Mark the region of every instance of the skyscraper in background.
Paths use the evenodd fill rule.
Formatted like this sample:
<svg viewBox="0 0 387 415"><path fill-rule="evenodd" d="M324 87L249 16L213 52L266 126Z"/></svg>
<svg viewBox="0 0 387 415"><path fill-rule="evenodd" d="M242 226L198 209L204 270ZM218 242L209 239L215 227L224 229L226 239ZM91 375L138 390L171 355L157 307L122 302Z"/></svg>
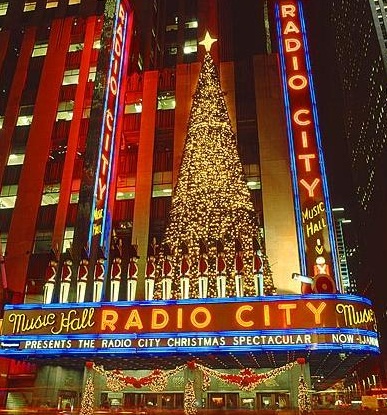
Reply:
<svg viewBox="0 0 387 415"><path fill-rule="evenodd" d="M381 0L353 1L337 1L333 0L330 5L330 21L334 39L335 57L341 84L345 141L349 152L350 165L348 166L353 184L353 216L358 238L360 262L358 277L359 291L373 300L379 317L379 324L383 349L386 350L387 342L387 304L385 294L385 260L387 253L387 244L385 236L387 229L386 205L387 201L387 187L385 178L387 173L387 10L386 2Z"/></svg>

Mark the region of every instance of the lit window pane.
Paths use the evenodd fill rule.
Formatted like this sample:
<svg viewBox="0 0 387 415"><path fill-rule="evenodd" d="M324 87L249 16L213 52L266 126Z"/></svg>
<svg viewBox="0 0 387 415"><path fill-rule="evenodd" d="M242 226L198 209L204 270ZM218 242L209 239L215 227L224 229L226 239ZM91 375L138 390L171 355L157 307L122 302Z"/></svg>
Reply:
<svg viewBox="0 0 387 415"><path fill-rule="evenodd" d="M65 71L63 79L62 85L69 85L78 84L79 76L79 69L75 69L71 70Z"/></svg>
<svg viewBox="0 0 387 415"><path fill-rule="evenodd" d="M46 9L50 8L54 8L58 6L58 1L48 0L46 4Z"/></svg>
<svg viewBox="0 0 387 415"><path fill-rule="evenodd" d="M6 3L0 3L0 16L5 15L6 15L8 7L8 2Z"/></svg>
<svg viewBox="0 0 387 415"><path fill-rule="evenodd" d="M166 94L158 96L158 104L157 109L160 110L167 110L174 109L176 105L175 96L171 94Z"/></svg>
<svg viewBox="0 0 387 415"><path fill-rule="evenodd" d="M22 165L24 162L25 155L23 154L10 154L8 160L7 165Z"/></svg>
<svg viewBox="0 0 387 415"><path fill-rule="evenodd" d="M44 56L47 54L48 44L35 44L32 54L32 57L43 56Z"/></svg>
<svg viewBox="0 0 387 415"><path fill-rule="evenodd" d="M36 9L36 1L26 1L24 7L24 12L33 11Z"/></svg>

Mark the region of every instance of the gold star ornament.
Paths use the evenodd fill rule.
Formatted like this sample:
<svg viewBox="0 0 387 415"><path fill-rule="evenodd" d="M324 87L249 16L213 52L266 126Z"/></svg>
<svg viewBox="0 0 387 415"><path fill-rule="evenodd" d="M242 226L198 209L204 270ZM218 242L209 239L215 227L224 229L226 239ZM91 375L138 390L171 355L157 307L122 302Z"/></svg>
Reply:
<svg viewBox="0 0 387 415"><path fill-rule="evenodd" d="M207 31L204 39L203 40L199 42L199 44L204 46L206 51L209 52L213 43L217 41L217 38L212 38L208 31Z"/></svg>

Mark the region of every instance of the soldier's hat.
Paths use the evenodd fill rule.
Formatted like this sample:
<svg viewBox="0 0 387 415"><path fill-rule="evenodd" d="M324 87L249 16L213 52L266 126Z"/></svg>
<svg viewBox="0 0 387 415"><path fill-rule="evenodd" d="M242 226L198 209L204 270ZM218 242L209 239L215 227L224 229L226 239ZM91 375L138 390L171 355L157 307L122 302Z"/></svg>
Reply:
<svg viewBox="0 0 387 415"><path fill-rule="evenodd" d="M129 248L129 258L135 258L139 259L138 253L137 249L138 249L137 245L131 244Z"/></svg>
<svg viewBox="0 0 387 415"><path fill-rule="evenodd" d="M199 242L199 253L200 255L207 254L208 252L208 248L206 244L203 239L200 239Z"/></svg>
<svg viewBox="0 0 387 415"><path fill-rule="evenodd" d="M102 259L106 260L107 259L105 255L104 249L100 246L98 248L97 255L97 259Z"/></svg>
<svg viewBox="0 0 387 415"><path fill-rule="evenodd" d="M242 244L239 238L236 238L235 243L235 250L236 252L240 252L243 251L242 246Z"/></svg>
<svg viewBox="0 0 387 415"><path fill-rule="evenodd" d="M254 237L253 240L253 250L256 251L260 250L261 248L259 241L257 237Z"/></svg>
<svg viewBox="0 0 387 415"><path fill-rule="evenodd" d="M121 240L117 240L113 242L112 250L112 254L113 258L121 258L122 256L122 252L121 248L120 243Z"/></svg>
<svg viewBox="0 0 387 415"><path fill-rule="evenodd" d="M182 242L180 246L182 255L188 255L189 253L188 244L187 246L186 242Z"/></svg>
<svg viewBox="0 0 387 415"><path fill-rule="evenodd" d="M153 238L151 243L149 243L148 248L147 255L148 257L152 256L156 257L156 256L158 252L158 246L156 240L156 238Z"/></svg>
<svg viewBox="0 0 387 415"><path fill-rule="evenodd" d="M49 255L49 261L58 262L58 256L57 252L53 249L51 249Z"/></svg>
<svg viewBox="0 0 387 415"><path fill-rule="evenodd" d="M217 254L221 254L220 253L224 252L224 246L223 241L219 239L219 240L216 241L216 244Z"/></svg>
<svg viewBox="0 0 387 415"><path fill-rule="evenodd" d="M81 260L89 260L90 257L87 249L85 248L87 247L83 247L82 251L81 252Z"/></svg>
<svg viewBox="0 0 387 415"><path fill-rule="evenodd" d="M164 256L172 256L172 251L170 245L168 243L164 243L163 246L163 250Z"/></svg>
<svg viewBox="0 0 387 415"><path fill-rule="evenodd" d="M67 248L63 256L63 260L65 261L69 260L73 261L73 257L72 254L71 249Z"/></svg>

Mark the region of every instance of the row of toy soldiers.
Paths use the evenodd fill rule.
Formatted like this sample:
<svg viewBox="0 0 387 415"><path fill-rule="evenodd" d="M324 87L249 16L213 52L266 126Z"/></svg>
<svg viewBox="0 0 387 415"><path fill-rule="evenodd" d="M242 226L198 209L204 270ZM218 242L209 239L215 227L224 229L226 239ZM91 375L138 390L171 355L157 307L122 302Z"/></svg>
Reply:
<svg viewBox="0 0 387 415"><path fill-rule="evenodd" d="M59 287L59 303L65 303L69 302L70 289L73 278L73 260L70 249L65 254L61 269ZM113 253L113 258L110 271L110 301L114 302L118 301L122 275L122 261L121 244L115 246ZM93 289L92 302L98 302L102 301L104 284L106 276L106 258L103 251L100 247L99 250L93 272ZM58 273L58 264L59 262L57 254L52 250L50 254L49 264L46 270L43 297L43 303L48 304L53 302ZM76 281L76 301L81 303L85 301L87 287L89 279L89 264L90 260L87 250L83 249L77 270ZM127 286L128 284L127 297L127 301L134 301L136 292L138 271L137 262L139 258L137 254L137 246L131 245L129 254L130 258L127 273Z"/></svg>
<svg viewBox="0 0 387 415"><path fill-rule="evenodd" d="M198 298L206 298L208 295L209 273L208 250L206 244L202 241L199 242L199 256L197 265L198 285ZM163 258L161 264L161 282L162 300L170 300L172 296L172 285L173 275L172 254L169 246L164 244L163 251ZM180 245L181 251L181 256L179 265L180 295L181 299L186 299L190 298L190 286L191 262L187 244L183 243ZM215 265L216 271L216 278L217 296L222 298L226 297L227 277L227 266L223 242L219 240L216 244L217 254ZM239 239L236 239L235 244L234 273L235 275L236 297L244 297L244 282L245 272L244 253ZM258 242L255 238L253 241L253 262L252 266L254 279L254 288L256 296L264 295L263 272L263 256ZM154 254L148 257L145 282L145 296L147 300L153 299L154 291L154 282L156 269L155 262L156 255Z"/></svg>
<svg viewBox="0 0 387 415"><path fill-rule="evenodd" d="M163 247L163 257L160 263L162 299L167 300L172 299L172 286L174 270L172 251L166 243ZM110 301L114 302L118 301L122 277L122 252L121 245L117 244L113 251L113 258L110 270ZM180 295L182 299L190 299L191 260L187 244L181 243L181 257L179 265ZM209 266L207 246L204 242L200 241L198 262L197 266L198 274L198 298L206 298L208 294ZM131 245L129 249L129 261L126 274L127 290L127 300L133 302L136 298L138 275L138 263L137 245ZM145 300L154 300L156 272L157 246L154 242L149 246L145 274ZM216 247L217 251L217 256L215 265L217 293L218 297L226 297L227 273L227 267L224 248L222 241L217 241ZM71 252L67 251L62 265L60 277L59 303L69 303L70 288L73 277L73 263ZM77 270L76 287L76 302L84 303L89 276L89 258L87 250L83 249L80 261ZM101 302L106 273L105 265L106 258L101 248L98 253L93 273L93 302ZM44 287L44 303L48 304L53 302L55 286L57 281L58 267L58 257L52 250L46 273L46 279ZM235 277L236 296L243 297L244 293L244 276L245 272L244 253L240 241L236 239L235 246L234 271ZM264 294L263 281L263 257L258 241L253 240L253 271L255 291L257 296Z"/></svg>

